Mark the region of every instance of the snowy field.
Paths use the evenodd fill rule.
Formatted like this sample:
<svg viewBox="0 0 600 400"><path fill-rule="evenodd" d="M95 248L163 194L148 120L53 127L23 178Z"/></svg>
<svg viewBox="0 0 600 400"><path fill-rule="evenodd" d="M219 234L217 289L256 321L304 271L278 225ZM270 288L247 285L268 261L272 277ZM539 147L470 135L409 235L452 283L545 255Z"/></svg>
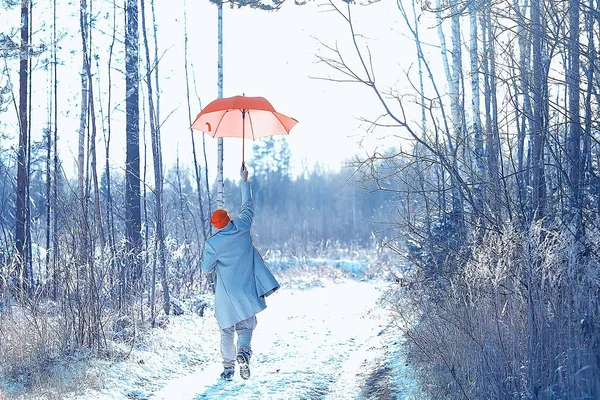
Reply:
<svg viewBox="0 0 600 400"><path fill-rule="evenodd" d="M95 361L84 379L86 388L66 397L70 399L273 399L415 399L420 398L402 354L401 344L395 330L388 326L389 313L378 305L378 300L387 283L340 280L335 282L326 281L317 287L294 289L284 284L280 291L268 298L268 308L259 314L253 342L254 355L251 362L252 377L247 381L240 379L238 367L233 381L223 381L218 378L222 370L219 352L219 332L211 309L209 316L201 318L189 312L182 316L172 317L166 329L156 329L121 362Z"/></svg>

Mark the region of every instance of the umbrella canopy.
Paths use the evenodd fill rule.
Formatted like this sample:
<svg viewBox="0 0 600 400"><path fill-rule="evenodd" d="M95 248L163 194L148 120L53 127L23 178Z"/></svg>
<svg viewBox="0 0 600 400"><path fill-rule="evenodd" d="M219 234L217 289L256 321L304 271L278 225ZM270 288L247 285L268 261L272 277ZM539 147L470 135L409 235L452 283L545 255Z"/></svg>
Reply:
<svg viewBox="0 0 600 400"><path fill-rule="evenodd" d="M275 111L272 105L264 97L255 97L236 96L215 100L206 106L197 116L191 128L202 131L213 137L235 137L256 139L267 136L288 134L292 128L298 121ZM242 154L242 162L244 157Z"/></svg>

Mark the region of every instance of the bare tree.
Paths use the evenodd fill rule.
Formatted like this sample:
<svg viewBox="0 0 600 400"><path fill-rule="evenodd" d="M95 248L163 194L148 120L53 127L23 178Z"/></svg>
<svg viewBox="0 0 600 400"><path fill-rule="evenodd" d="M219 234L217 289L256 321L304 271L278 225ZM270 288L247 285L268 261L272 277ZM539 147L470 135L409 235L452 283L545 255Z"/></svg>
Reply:
<svg viewBox="0 0 600 400"><path fill-rule="evenodd" d="M477 208L482 211L484 207L484 193L485 189L483 183L485 176L485 168L483 138L482 124L481 120L480 81L480 77L479 48L478 44L479 38L479 32L477 20L479 13L475 0L469 3L469 15L470 29L469 48L472 101L473 110L472 111L472 125L475 149L475 166L476 164L474 179Z"/></svg>
<svg viewBox="0 0 600 400"><path fill-rule="evenodd" d="M580 32L579 1L573 0L569 2L569 31L568 46L569 62L567 66L566 79L568 94L568 121L569 137L567 146L567 150L569 165L569 176L571 196L571 213L576 237L581 237L581 217L581 195L580 190L581 184L580 180L581 160L581 134L580 111L580 85L581 81L580 76Z"/></svg>
<svg viewBox="0 0 600 400"><path fill-rule="evenodd" d="M82 65L80 74L81 78L81 93L80 116L80 123L78 135L78 155L77 159L78 179L78 192L82 205L85 200L86 190L85 186L86 176L85 160L86 154L86 146L87 128L88 124L90 99L87 67L89 63L87 53L87 38L89 34L89 26L87 22L87 0L80 0L79 10L80 20L80 27L82 43Z"/></svg>
<svg viewBox="0 0 600 400"><path fill-rule="evenodd" d="M160 130L160 122L157 118L157 111L155 110L152 83L152 66L150 60L150 55L149 44L146 31L145 7L143 1L141 4L142 28L146 62L146 82L148 90L148 110L150 123L155 185L154 189L155 201L155 222L156 226L155 239L156 246L158 247L158 255L159 267L163 291L163 307L165 314L169 315L170 301L165 254L166 252L164 240L163 193L163 173L162 152ZM155 271L153 271L152 278L152 293L154 293L155 279ZM152 308L152 324L155 325L154 312L154 299L153 297ZM155 58L155 66L159 63ZM156 36L154 39L156 44L157 39Z"/></svg>
<svg viewBox="0 0 600 400"><path fill-rule="evenodd" d="M532 135L533 139L532 155L533 185L533 201L536 219L541 219L545 216L546 202L546 186L544 160L544 145L546 134L546 117L544 111L544 103L546 95L545 64L542 59L544 37L542 27L541 7L543 3L538 0L531 0L531 8L533 75L532 89L533 95Z"/></svg>
<svg viewBox="0 0 600 400"><path fill-rule="evenodd" d="M27 196L29 189L29 174L27 169L29 153L29 122L28 118L29 82L29 34L30 28L29 24L30 6L29 0L21 0L21 37L19 83L19 125L20 131L17 158L17 196L15 221L16 225L15 240L17 263L17 275L15 280L24 289L31 290L32 278L30 271L29 249L31 244L27 241L28 233L26 229L28 225L26 219L29 200Z"/></svg>
<svg viewBox="0 0 600 400"><path fill-rule="evenodd" d="M218 83L218 98L223 98L223 2L219 2L218 5ZM224 183L223 178L223 138L218 138L218 145L217 187L217 206L220 210L224 207L223 192Z"/></svg>
<svg viewBox="0 0 600 400"><path fill-rule="evenodd" d="M495 44L496 30L493 24L491 4L485 4L481 18L482 24L482 35L484 39L483 73L484 79L485 127L486 158L487 164L487 179L490 190L488 192L489 201L491 209L491 217L497 225L502 218L500 204L500 163L499 158L500 150L498 134L498 107L496 95L496 59Z"/></svg>
<svg viewBox="0 0 600 400"><path fill-rule="evenodd" d="M125 233L128 255L129 276L134 287L138 285L141 278L142 272L139 256L142 244L141 231L140 167L139 138L139 44L138 21L138 5L136 0L126 0L125 11L125 27L126 103L126 134L127 138L126 153L126 212L125 221L126 229Z"/></svg>
<svg viewBox="0 0 600 400"><path fill-rule="evenodd" d="M200 168L197 158L195 137L192 129L190 127L190 137L192 145L192 149L194 168L196 183L196 187L198 206L200 213L200 218L202 237L203 243L207 238L207 220L205 217L204 208L202 198L202 188ZM188 44L186 3L184 0L184 66L186 81L186 95L188 107L188 122L191 127L192 124L191 104L190 95L189 77L188 66ZM220 169L222 175L222 150L219 157ZM197 240L200 244L200 239L198 236ZM222 70L221 68L219 73L222 74Z"/></svg>
<svg viewBox="0 0 600 400"><path fill-rule="evenodd" d="M407 132L414 148L375 150L355 160L356 175L366 192L391 194L385 227L376 233L384 245L406 259L411 268L396 271L411 282L389 298L402 322L409 324L410 358L423 370L421 385L435 398L497 398L561 396L578 398L599 396L597 348L586 344L599 339L591 321L597 314L599 296L588 289L595 286L598 264L597 240L598 174L598 125L593 119L600 108L600 97L592 88L597 82L597 12L581 17L582 10L593 10L597 3L549 2L523 0L480 3L443 2L422 4L422 15L412 23L401 1L397 3L430 83L426 93L421 85L405 88L384 88L375 80L377 65L386 62L368 51L368 35L353 25L352 15L360 6L332 0L329 4L346 23L352 54L342 53L344 46L323 44L329 53L317 57L338 72L330 81L362 83L371 89L384 115L364 120L371 123L369 130L394 126ZM428 18L439 31L442 74L429 68L432 56L423 56L417 25ZM404 118L406 98L416 98L426 112L423 133ZM463 82L460 51L470 51L472 111L466 106L469 95ZM465 225L462 241L448 219L456 209L480 223ZM468 13L470 32L468 44L460 40L465 9ZM466 129L464 117L473 111L473 128ZM447 94L437 82L440 76L448 86ZM485 111L478 111L480 91ZM409 80L415 75L403 70ZM485 190L481 197L477 186ZM481 76L481 86L474 74Z"/></svg>
<svg viewBox="0 0 600 400"><path fill-rule="evenodd" d="M58 74L57 50L56 17L56 0L53 0L53 7L53 74L54 112L53 151L54 155L53 164L53 184L51 201L53 211L52 232L53 240L52 251L53 276L52 280L53 286L52 290L53 298L57 300L59 281L58 267L59 251L58 222L58 188L59 166L58 152L57 148L58 136Z"/></svg>

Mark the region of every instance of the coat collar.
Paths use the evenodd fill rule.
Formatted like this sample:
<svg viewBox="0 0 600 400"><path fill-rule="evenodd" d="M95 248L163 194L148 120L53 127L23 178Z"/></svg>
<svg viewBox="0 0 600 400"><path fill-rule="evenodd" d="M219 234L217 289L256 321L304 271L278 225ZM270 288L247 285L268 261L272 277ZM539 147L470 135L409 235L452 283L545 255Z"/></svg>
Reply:
<svg viewBox="0 0 600 400"><path fill-rule="evenodd" d="M230 220L226 226L218 230L217 232L227 232L233 229L234 225L232 221Z"/></svg>

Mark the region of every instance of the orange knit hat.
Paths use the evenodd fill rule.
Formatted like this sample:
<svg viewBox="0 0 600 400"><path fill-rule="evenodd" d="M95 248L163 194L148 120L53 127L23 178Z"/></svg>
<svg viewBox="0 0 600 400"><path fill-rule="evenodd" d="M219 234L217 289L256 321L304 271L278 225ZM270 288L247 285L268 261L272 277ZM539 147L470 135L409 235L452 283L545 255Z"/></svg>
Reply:
<svg viewBox="0 0 600 400"><path fill-rule="evenodd" d="M217 209L219 210L214 211L211 217L211 223L218 229L224 228L229 222L230 218L228 214L225 210L221 209Z"/></svg>

